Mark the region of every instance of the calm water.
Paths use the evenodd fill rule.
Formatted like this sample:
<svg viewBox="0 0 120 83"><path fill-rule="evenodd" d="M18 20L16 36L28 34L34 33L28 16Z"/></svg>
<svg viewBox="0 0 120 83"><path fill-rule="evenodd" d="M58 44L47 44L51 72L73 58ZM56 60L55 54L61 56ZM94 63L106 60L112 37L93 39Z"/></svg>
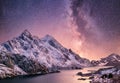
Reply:
<svg viewBox="0 0 120 83"><path fill-rule="evenodd" d="M101 68L105 68L103 67L91 67L89 68L85 68L82 70L65 70L60 72L62 73L57 73L44 75L35 77L25 78L16 78L12 79L0 80L0 83L89 83L90 80L84 80L86 81L79 80L77 79L81 77L76 75L76 74L81 71L85 73L89 72L86 70L97 70Z"/></svg>

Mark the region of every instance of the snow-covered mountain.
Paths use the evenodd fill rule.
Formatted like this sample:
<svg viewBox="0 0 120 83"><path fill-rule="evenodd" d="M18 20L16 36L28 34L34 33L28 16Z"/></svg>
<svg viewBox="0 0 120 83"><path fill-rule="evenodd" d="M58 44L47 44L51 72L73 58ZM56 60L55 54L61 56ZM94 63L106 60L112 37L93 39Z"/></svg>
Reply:
<svg viewBox="0 0 120 83"><path fill-rule="evenodd" d="M95 66L100 65L113 66L120 66L120 55L116 54L115 55L114 53L110 55L105 58L101 58L101 60L95 61L96 60L91 61L91 64Z"/></svg>
<svg viewBox="0 0 120 83"><path fill-rule="evenodd" d="M65 68L69 69L74 68L80 68L84 67L89 66L91 65L89 60L84 58L82 58L78 55L74 53L71 49L68 49L64 47L55 39L51 36L50 35L46 35L46 36L40 39L37 37L32 35L29 31L25 30L21 35L8 41L1 44L0 47L0 62L2 65L6 65L7 61L10 60L12 65L13 65L11 69L16 69L14 68L15 66L17 70L18 68L20 72L23 71L24 71L24 75L26 73L32 73L41 71L45 70L45 72L53 71L53 70ZM11 66L9 67L8 65L6 66L10 68ZM9 58L8 56L9 54Z"/></svg>
<svg viewBox="0 0 120 83"><path fill-rule="evenodd" d="M0 79L2 78L11 77L19 75L25 75L34 74L38 74L38 73L40 74L47 73L49 72L47 68L48 67L44 67L46 66L40 64L39 62L34 59L28 58L26 56L17 54L10 53L2 51L0 54Z"/></svg>

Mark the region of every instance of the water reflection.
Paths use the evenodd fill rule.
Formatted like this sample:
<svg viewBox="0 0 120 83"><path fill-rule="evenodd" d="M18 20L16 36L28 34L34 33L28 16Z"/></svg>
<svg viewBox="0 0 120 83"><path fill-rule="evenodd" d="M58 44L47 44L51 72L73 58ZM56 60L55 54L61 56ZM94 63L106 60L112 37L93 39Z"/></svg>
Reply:
<svg viewBox="0 0 120 83"><path fill-rule="evenodd" d="M46 75L39 76L27 78L16 78L12 79L0 80L0 83L89 83L90 80L83 80L85 81L81 80L79 80L77 79L81 77L76 75L76 74L81 71L84 73L87 73L89 69L90 70L97 70L101 68L107 68L105 67L91 67L89 68L85 68L82 70L67 70L61 71L61 73L48 74Z"/></svg>
<svg viewBox="0 0 120 83"><path fill-rule="evenodd" d="M75 74L77 73L81 70L63 70L65 71L61 71L61 73L57 73L51 74L40 76L29 78L24 79L22 78L17 78L4 80L0 80L0 83L87 83L85 82L79 82L81 81L77 79L80 77Z"/></svg>

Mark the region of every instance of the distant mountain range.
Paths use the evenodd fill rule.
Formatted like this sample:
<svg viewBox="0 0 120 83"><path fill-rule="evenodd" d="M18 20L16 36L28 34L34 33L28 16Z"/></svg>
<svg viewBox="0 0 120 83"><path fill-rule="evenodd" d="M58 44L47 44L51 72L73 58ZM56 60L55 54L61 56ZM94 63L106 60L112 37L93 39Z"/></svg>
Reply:
<svg viewBox="0 0 120 83"><path fill-rule="evenodd" d="M120 66L120 55L116 54L115 55L114 53L104 58L99 59L101 60L95 60L97 61L93 60L92 59L91 64L94 66L99 66L103 65L108 66Z"/></svg>
<svg viewBox="0 0 120 83"><path fill-rule="evenodd" d="M55 39L51 36L50 35L46 35L46 36L40 39L38 37L34 36L27 30L25 30L21 35L8 41L1 44L0 47L0 73L6 74L1 76L0 77L3 78L8 77L12 75L14 76L15 75L33 74L38 73L47 73L58 70L59 69L74 69L86 67L91 66L91 64L89 60L84 58L82 58L71 50L64 47Z"/></svg>

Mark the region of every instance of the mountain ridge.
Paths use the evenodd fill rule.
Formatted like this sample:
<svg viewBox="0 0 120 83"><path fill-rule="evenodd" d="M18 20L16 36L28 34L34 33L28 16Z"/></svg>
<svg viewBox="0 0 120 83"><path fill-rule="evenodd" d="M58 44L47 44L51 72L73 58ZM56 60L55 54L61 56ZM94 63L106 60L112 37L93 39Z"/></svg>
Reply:
<svg viewBox="0 0 120 83"><path fill-rule="evenodd" d="M109 66L120 66L119 63L120 65L120 55L116 54L117 53L113 53L104 58L102 58L99 60L92 60L91 63L93 66L98 66L102 65Z"/></svg>
<svg viewBox="0 0 120 83"><path fill-rule="evenodd" d="M5 68L4 71L0 70L3 73L7 74L7 70L10 68L11 70L20 69L16 71L15 75L24 74L30 74L34 73L41 72L41 73L55 71L59 69L73 69L87 67L91 65L89 60L84 58L82 58L71 50L64 47L53 37L49 35L47 35L41 39L37 37L32 35L28 30L24 30L19 36L5 42L1 44L0 45L0 53L1 60L0 64L7 65L6 68L4 67ZM9 67L9 65L12 65L12 68ZM7 63L7 61L10 61L10 63ZM3 75L2 79L4 77ZM16 73L19 72L21 73ZM11 72L10 75L11 77ZM26 69L27 68L29 69ZM43 71L44 69L44 72Z"/></svg>

